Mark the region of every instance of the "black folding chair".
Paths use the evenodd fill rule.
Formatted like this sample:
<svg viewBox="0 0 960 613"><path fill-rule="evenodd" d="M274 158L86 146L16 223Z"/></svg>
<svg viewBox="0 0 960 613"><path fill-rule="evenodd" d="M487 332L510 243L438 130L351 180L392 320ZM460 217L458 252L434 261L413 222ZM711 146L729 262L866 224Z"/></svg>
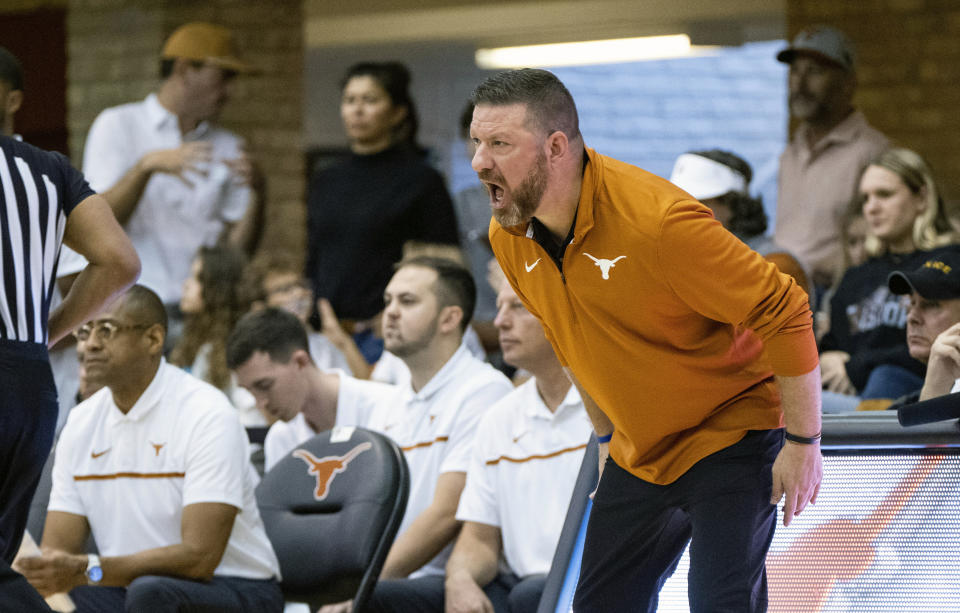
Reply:
<svg viewBox="0 0 960 613"><path fill-rule="evenodd" d="M308 603L313 610L324 604L353 599L355 613L361 612L371 593L403 517L409 491L409 473L402 451L389 437L361 428L337 428L317 435L293 451L266 473L256 491L257 500L267 532L280 562L283 589L287 600Z"/></svg>

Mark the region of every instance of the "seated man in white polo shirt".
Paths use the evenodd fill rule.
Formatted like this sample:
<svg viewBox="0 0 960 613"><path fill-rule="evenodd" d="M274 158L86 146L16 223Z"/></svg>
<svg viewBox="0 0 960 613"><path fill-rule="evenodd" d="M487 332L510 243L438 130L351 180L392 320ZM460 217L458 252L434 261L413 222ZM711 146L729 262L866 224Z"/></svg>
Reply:
<svg viewBox="0 0 960 613"><path fill-rule="evenodd" d="M278 561L267 538L254 497L256 477L249 462L246 433L228 399L220 391L162 360L167 316L157 295L142 286L134 286L103 314L76 331L85 369L107 386L73 409L58 442L53 473L53 484L41 547L44 555L22 560L21 571L42 595L69 591L80 613L121 611L158 613L182 611L283 611L283 598L278 583ZM83 554L88 534L92 533L101 556Z"/></svg>
<svg viewBox="0 0 960 613"><path fill-rule="evenodd" d="M265 469L269 470L292 450L318 433L339 426L369 426L374 408L381 405L396 406L400 403L400 389L395 386L355 378L340 371L323 371L314 363L309 349L310 343L303 323L300 318L282 309L268 308L245 315L236 325L227 341L226 351L227 365L236 373L238 382L252 393L260 410L278 420L271 425L264 442Z"/></svg>
<svg viewBox="0 0 960 613"><path fill-rule="evenodd" d="M495 404L481 419L476 435L472 459L456 517L464 523L446 567L446 577L425 577L406 582L404 589L396 589L375 604L374 610L397 612L462 612L533 613L536 609L562 528L569 502L592 428L578 393L562 369L537 319L527 311L509 284L504 282L497 298L498 313L495 320L505 363L530 371L533 377Z"/></svg>
<svg viewBox="0 0 960 613"><path fill-rule="evenodd" d="M405 516L383 567L375 594L400 580L409 576L441 576L460 525L455 516L470 460L474 432L482 414L513 388L508 379L493 367L475 358L462 340L476 301L476 286L467 268L446 259L422 256L400 262L385 290L385 306L382 323L385 348L403 360L410 372L410 383L400 388L397 404L387 403L376 410L368 426L393 438L402 449L410 471L410 491ZM351 610L351 603L339 603L321 608L322 613ZM246 379L237 369L241 382Z"/></svg>

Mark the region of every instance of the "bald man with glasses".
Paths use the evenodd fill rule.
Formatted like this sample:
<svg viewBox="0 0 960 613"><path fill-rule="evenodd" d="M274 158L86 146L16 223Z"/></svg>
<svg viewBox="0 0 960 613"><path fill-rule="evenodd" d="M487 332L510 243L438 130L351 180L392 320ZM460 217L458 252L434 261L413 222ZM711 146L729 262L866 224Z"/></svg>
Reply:
<svg viewBox="0 0 960 613"><path fill-rule="evenodd" d="M162 353L166 330L166 313L158 295L142 286L134 286L103 314L75 331L87 376L106 386L72 410L58 443L53 472L53 484L39 557L21 559L18 569L43 596L68 591L79 613L207 611L227 610L277 612L283 609L278 563L265 532L253 495L256 479L249 457L246 434L224 393L164 361ZM86 554L83 547L92 533L100 555Z"/></svg>

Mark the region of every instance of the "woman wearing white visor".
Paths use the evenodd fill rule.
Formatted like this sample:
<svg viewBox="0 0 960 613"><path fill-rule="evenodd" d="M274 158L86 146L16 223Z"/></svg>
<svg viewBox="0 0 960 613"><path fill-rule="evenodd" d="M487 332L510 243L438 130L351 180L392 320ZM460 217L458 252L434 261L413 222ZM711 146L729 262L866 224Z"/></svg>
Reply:
<svg viewBox="0 0 960 613"><path fill-rule="evenodd" d="M793 277L800 286L809 293L810 288L807 275L797 259L773 241L772 237L766 235L767 219L760 197L750 197L748 188L752 175L752 169L746 161L732 153L716 149L684 153L677 158L670 178L671 182L687 192L712 210L716 219L728 230L753 249L775 264L780 271Z"/></svg>

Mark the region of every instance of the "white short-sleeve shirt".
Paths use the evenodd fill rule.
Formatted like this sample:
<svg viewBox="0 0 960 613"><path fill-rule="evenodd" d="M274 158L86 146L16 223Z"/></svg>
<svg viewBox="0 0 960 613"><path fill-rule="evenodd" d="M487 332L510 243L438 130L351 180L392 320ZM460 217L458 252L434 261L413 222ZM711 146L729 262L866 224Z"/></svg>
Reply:
<svg viewBox="0 0 960 613"><path fill-rule="evenodd" d="M69 412L76 403L76 398L79 387L79 361L76 344L72 343L64 347L50 350L49 354L50 364L54 377L58 394L60 408L56 428L57 433L61 430ZM65 245L62 244L57 267L57 280L81 272L87 264L85 258ZM62 302L63 297L58 286L54 283L54 292L51 301L51 310Z"/></svg>
<svg viewBox="0 0 960 613"><path fill-rule="evenodd" d="M490 365L473 357L466 345L462 344L454 355L418 393L409 385L403 388L400 407L377 411L373 418L372 429L382 431L395 440L403 450L410 471L411 483L406 513L397 535L404 533L433 500L438 477L447 472L468 472L475 430L481 416L497 401L514 389L508 379ZM452 546L448 546L431 561L411 576L442 575Z"/></svg>
<svg viewBox="0 0 960 613"><path fill-rule="evenodd" d="M316 332L308 332L308 338L309 352L316 366L322 370L326 371L340 369L352 374L351 370L345 356L324 334Z"/></svg>
<svg viewBox="0 0 960 613"><path fill-rule="evenodd" d="M240 183L224 162L240 157L242 142L236 135L205 122L186 135L181 134L177 117L160 104L155 94L151 94L144 100L106 109L95 119L87 136L83 159L83 172L94 191L107 191L146 154L153 151L180 147L184 142L197 141L209 142L212 147L212 161L197 172L188 172L182 179L171 174L157 172L150 177L135 210L124 227L141 259L142 271L139 282L155 291L164 303L179 302L183 281L189 277L192 259L200 247L214 244L226 225L242 218L251 199L251 188Z"/></svg>
<svg viewBox="0 0 960 613"><path fill-rule="evenodd" d="M253 494L258 479L250 463L246 433L228 399L218 389L163 361L149 386L126 415L117 408L109 388L102 389L72 410L57 445L49 510L66 512L86 517L101 555L121 556L180 543L182 508L195 503L223 503L238 509L231 535L215 575L260 579L279 577L279 564L268 539Z"/></svg>
<svg viewBox="0 0 960 613"><path fill-rule="evenodd" d="M504 558L513 573L520 577L548 573L551 564L592 427L579 395L573 386L554 413L545 405L537 389L535 380L531 379L498 402L483 416L477 429L472 461L457 513L457 519L495 526L500 529Z"/></svg>
<svg viewBox="0 0 960 613"><path fill-rule="evenodd" d="M353 426L368 427L374 410L378 407L396 406L401 400L400 389L394 386L376 382L357 379L341 371L336 371L340 378L335 426ZM318 434L307 422L302 412L298 413L290 422L276 421L268 430L264 443L265 470L269 470L278 462L299 445Z"/></svg>

